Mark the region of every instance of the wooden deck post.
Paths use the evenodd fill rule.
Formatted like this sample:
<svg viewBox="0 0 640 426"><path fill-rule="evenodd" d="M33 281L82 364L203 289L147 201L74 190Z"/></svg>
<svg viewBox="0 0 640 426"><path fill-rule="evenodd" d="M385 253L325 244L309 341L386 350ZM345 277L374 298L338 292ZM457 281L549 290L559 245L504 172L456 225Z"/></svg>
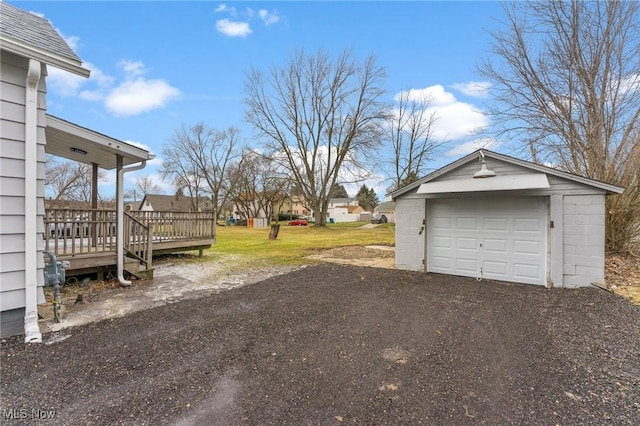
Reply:
<svg viewBox="0 0 640 426"><path fill-rule="evenodd" d="M152 269L153 244L153 223L149 222L147 222L148 228L148 232L147 237L148 235L147 245L146 256L147 270Z"/></svg>

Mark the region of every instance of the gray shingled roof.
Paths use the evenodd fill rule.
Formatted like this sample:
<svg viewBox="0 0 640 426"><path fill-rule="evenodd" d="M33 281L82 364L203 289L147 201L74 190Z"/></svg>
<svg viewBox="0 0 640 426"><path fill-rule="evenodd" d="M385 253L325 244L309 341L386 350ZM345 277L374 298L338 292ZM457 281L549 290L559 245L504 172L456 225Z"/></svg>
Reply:
<svg viewBox="0 0 640 426"><path fill-rule="evenodd" d="M138 208L140 211L143 207L146 201L153 207L154 211L165 211L184 212L193 210L193 204L191 198L183 195L169 195L147 194L143 199Z"/></svg>
<svg viewBox="0 0 640 426"><path fill-rule="evenodd" d="M75 54L48 20L17 8L4 2L0 2L0 32L4 35L23 42L35 47L81 63L81 59Z"/></svg>

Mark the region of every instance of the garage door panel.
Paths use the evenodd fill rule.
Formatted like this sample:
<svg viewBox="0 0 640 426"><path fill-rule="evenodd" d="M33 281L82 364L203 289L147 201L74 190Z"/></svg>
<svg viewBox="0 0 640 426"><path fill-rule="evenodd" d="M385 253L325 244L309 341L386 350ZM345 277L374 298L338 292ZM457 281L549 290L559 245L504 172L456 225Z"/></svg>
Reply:
<svg viewBox="0 0 640 426"><path fill-rule="evenodd" d="M450 249L452 246L451 237L447 236L432 236L431 240L431 244L433 248L438 249Z"/></svg>
<svg viewBox="0 0 640 426"><path fill-rule="evenodd" d="M450 273L452 270L452 257L432 257L432 267L434 272L441 272Z"/></svg>
<svg viewBox="0 0 640 426"><path fill-rule="evenodd" d="M507 218L484 218L484 231L502 231L507 232L507 226L508 222Z"/></svg>
<svg viewBox="0 0 640 426"><path fill-rule="evenodd" d="M477 259L469 258L457 258L455 264L457 271L464 273L465 275L470 274L473 276L476 274L479 269L478 263L479 263Z"/></svg>
<svg viewBox="0 0 640 426"><path fill-rule="evenodd" d="M456 230L461 231L476 231L479 229L478 222L479 222L477 218L468 218L464 217L462 218L457 218L456 223Z"/></svg>
<svg viewBox="0 0 640 426"><path fill-rule="evenodd" d="M492 276L498 279L504 279L508 274L508 266L507 262L501 261L503 262L497 261L489 261L485 260L483 266L482 275L486 277Z"/></svg>
<svg viewBox="0 0 640 426"><path fill-rule="evenodd" d="M483 238L483 247L486 252L507 254L508 249L508 241L505 239L501 239Z"/></svg>
<svg viewBox="0 0 640 426"><path fill-rule="evenodd" d="M522 282L531 283L537 283L542 277L542 269L540 265L530 264L520 264L516 263L514 266L514 276L518 277Z"/></svg>
<svg viewBox="0 0 640 426"><path fill-rule="evenodd" d="M489 198L447 199L431 200L429 207L429 241L427 267L429 271L476 277L481 276L488 278L527 283L546 284L547 226L548 221L547 204L545 197L487 197Z"/></svg>
<svg viewBox="0 0 640 426"><path fill-rule="evenodd" d="M451 219L448 217L434 217L432 222L431 225L431 229L436 230L447 230L447 231L451 230Z"/></svg>
<svg viewBox="0 0 640 426"><path fill-rule="evenodd" d="M521 232L538 233L541 227L541 223L540 219L534 218L515 218L514 221L514 232Z"/></svg>
<svg viewBox="0 0 640 426"><path fill-rule="evenodd" d="M514 240L514 246L513 253L517 255L541 255L541 241L521 240Z"/></svg>
<svg viewBox="0 0 640 426"><path fill-rule="evenodd" d="M456 248L460 250L473 251L477 251L478 249L479 243L477 238L459 237L460 238L456 238Z"/></svg>

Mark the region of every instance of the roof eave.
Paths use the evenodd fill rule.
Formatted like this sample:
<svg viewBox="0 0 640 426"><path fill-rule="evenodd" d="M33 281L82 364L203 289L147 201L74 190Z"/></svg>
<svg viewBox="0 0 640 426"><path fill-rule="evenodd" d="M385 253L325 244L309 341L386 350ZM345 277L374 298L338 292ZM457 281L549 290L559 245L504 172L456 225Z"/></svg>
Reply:
<svg viewBox="0 0 640 426"><path fill-rule="evenodd" d="M514 157L507 156L491 151L483 150L485 156L508 162L535 170L544 173L552 175L601 189L613 194L619 194L624 192L625 188L603 182L587 178L574 174L562 171L542 165L537 164L518 159Z"/></svg>
<svg viewBox="0 0 640 426"><path fill-rule="evenodd" d="M89 157L83 158L87 151L93 151L96 147L99 151L95 155L91 162L96 164L105 169L110 169L115 168L115 160L108 158L104 158L103 153L108 153L123 156L125 165L145 161L149 161L155 158L153 154L143 149L125 142L108 136L48 114L46 113L47 125L45 132L47 132L51 129L58 132L63 135L68 135L65 139L70 140L77 140L81 142L86 149L85 154L71 154L66 150L66 146L61 148L61 152L54 152L54 155L58 155L75 161L88 162ZM54 142L46 144L49 146L54 147Z"/></svg>
<svg viewBox="0 0 640 426"><path fill-rule="evenodd" d="M90 76L90 70L83 67L81 62L59 55L43 49L37 48L28 44L7 36L4 34L0 34L0 43L2 49L20 56L34 59L52 66L72 73L87 78Z"/></svg>
<svg viewBox="0 0 640 426"><path fill-rule="evenodd" d="M479 151L483 152L485 156L544 173L577 182L582 184L601 189L611 194L619 194L623 192L625 188L603 182L598 181L530 162L501 154L485 149L479 149L439 169L411 184L397 190L391 193L392 200L418 187L422 184L430 181L459 167L471 161L476 161Z"/></svg>

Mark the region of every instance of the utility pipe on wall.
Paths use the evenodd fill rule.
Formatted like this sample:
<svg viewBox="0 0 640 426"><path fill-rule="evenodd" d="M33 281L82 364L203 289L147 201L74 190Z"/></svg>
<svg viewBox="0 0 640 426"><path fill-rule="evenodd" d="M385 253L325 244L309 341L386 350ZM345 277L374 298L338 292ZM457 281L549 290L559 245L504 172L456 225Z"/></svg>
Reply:
<svg viewBox="0 0 640 426"><path fill-rule="evenodd" d="M24 227L25 251L25 314L24 321L25 343L42 343L42 336L38 323L37 300L38 267L37 226L37 137L38 115L38 87L41 76L41 63L30 58L27 72L25 92L25 123L24 192L25 206L24 217L25 223Z"/></svg>
<svg viewBox="0 0 640 426"><path fill-rule="evenodd" d="M123 166L123 157L119 155L117 157L117 180L116 184L117 216L117 274L119 283L124 286L131 286L131 281L125 279L124 274L124 199L123 201L124 193L123 186L125 173L142 169L146 166L146 159L139 164L125 168Z"/></svg>

